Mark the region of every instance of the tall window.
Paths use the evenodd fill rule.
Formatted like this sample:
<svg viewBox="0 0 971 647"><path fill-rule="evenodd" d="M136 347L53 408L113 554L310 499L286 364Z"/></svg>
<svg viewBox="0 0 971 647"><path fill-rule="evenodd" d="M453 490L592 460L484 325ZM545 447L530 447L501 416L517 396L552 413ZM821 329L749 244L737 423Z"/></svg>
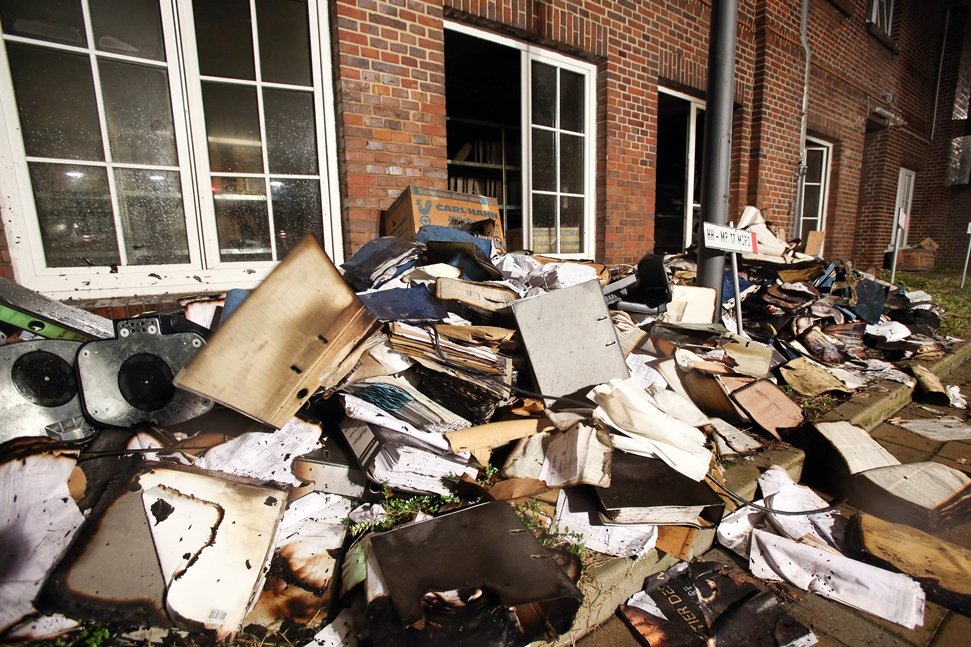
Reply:
<svg viewBox="0 0 971 647"><path fill-rule="evenodd" d="M450 22L446 34L446 89L450 186L458 190L478 192L497 198L502 206L508 246L568 257L590 257L594 254L596 68L591 64Z"/></svg>
<svg viewBox="0 0 971 647"><path fill-rule="evenodd" d="M800 227L798 235L804 237L811 231L825 231L826 224L825 220L828 196L828 188L830 168L831 146L823 142L807 139L806 146L806 174L802 187L802 212L800 216Z"/></svg>
<svg viewBox="0 0 971 647"><path fill-rule="evenodd" d="M125 0L3 0L0 17L4 46L0 52L0 106L6 126L0 140L2 203L15 271L21 283L56 296L107 296L202 290L256 284L304 233L312 232L332 253L339 249L328 185L332 171L326 153L325 104L319 23L323 9L313 0Z"/></svg>
<svg viewBox="0 0 971 647"><path fill-rule="evenodd" d="M871 23L885 34L891 34L893 7L893 0L869 0L867 22Z"/></svg>

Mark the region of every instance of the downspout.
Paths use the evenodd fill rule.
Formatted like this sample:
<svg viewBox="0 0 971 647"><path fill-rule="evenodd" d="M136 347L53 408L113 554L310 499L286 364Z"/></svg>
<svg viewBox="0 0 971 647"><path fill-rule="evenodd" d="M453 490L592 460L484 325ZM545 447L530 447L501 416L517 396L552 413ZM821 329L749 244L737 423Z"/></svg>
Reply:
<svg viewBox="0 0 971 647"><path fill-rule="evenodd" d="M796 188L793 205L793 216L790 231L790 238L796 238L800 233L800 224L803 207L803 192L807 170L807 157L806 140L808 125L808 114L811 54L808 32L809 0L803 0L800 27L800 38L804 53L805 64L800 131L800 147L799 166L797 171Z"/></svg>
<svg viewBox="0 0 971 647"><path fill-rule="evenodd" d="M955 5L951 3L947 8L945 16L944 28L942 33L942 37L936 83L933 107L931 127L927 143L930 144L933 142L936 126L937 115L939 104L939 99L943 66L951 12Z"/></svg>
<svg viewBox="0 0 971 647"><path fill-rule="evenodd" d="M701 222L724 226L728 224L728 212L730 191L731 149L735 55L737 39L737 0L720 0L712 3L712 15L709 38L706 124L704 136L701 187ZM709 249L704 243L704 236L700 233L697 258L698 274L697 282L700 286L712 288L716 291L716 302L720 320L725 261L725 253L717 249Z"/></svg>

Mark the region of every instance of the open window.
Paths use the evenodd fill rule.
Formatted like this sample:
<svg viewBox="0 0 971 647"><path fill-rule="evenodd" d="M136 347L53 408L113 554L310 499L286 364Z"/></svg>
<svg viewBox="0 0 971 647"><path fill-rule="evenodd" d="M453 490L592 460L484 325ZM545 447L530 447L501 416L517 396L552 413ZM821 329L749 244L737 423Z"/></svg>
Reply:
<svg viewBox="0 0 971 647"><path fill-rule="evenodd" d="M453 190L491 196L499 201L509 249L527 248L539 253L573 257L593 257L595 234L595 103L596 68L591 64L517 41L454 23L446 23L445 42L447 133L449 185Z"/></svg>
<svg viewBox="0 0 971 647"><path fill-rule="evenodd" d="M655 241L654 252L659 253L678 253L690 246L694 236L693 231L700 219L702 154L705 122L705 107L703 102L693 97L661 88L658 93L656 181L655 224Z"/></svg>

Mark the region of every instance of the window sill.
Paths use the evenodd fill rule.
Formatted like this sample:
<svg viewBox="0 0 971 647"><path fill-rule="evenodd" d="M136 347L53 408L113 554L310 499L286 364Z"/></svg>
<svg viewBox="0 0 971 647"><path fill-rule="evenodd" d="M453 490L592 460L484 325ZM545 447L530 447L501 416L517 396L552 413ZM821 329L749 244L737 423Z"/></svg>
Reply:
<svg viewBox="0 0 971 647"><path fill-rule="evenodd" d="M868 33L894 54L898 54L899 50L894 40L881 28L872 22L867 22L866 25Z"/></svg>

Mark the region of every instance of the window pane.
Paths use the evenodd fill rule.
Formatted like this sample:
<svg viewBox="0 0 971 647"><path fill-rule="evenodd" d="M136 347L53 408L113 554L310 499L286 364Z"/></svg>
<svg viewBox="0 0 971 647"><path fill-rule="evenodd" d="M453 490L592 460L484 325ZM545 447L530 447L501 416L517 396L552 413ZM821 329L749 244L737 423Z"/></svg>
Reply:
<svg viewBox="0 0 971 647"><path fill-rule="evenodd" d="M532 140L533 150L531 159L533 188L537 190L550 191L556 190L556 161L554 147L554 132L534 129Z"/></svg>
<svg viewBox="0 0 971 647"><path fill-rule="evenodd" d="M193 7L200 73L204 75L255 80L255 73L250 5L248 0L194 0Z"/></svg>
<svg viewBox="0 0 971 647"><path fill-rule="evenodd" d="M277 258L281 258L308 233L312 233L323 246L323 236L320 185L319 180L299 179L271 179L270 183L273 205L274 223L277 251Z"/></svg>
<svg viewBox="0 0 971 647"><path fill-rule="evenodd" d="M823 151L817 148L807 148L806 153L807 170L806 181L812 183L819 184L822 180L824 156Z"/></svg>
<svg viewBox="0 0 971 647"><path fill-rule="evenodd" d="M820 200L821 186L806 185L804 188L803 211L803 219L819 218L820 214Z"/></svg>
<svg viewBox="0 0 971 647"><path fill-rule="evenodd" d="M228 178L214 177L212 181L220 259L225 262L271 260L271 255L267 208L265 192L265 181L261 178Z"/></svg>
<svg viewBox="0 0 971 647"><path fill-rule="evenodd" d="M89 0L92 24L96 48L102 51L112 52L161 61L165 59L159 4L157 0Z"/></svg>
<svg viewBox="0 0 971 647"><path fill-rule="evenodd" d="M532 223L532 249L537 253L557 253L556 212L556 196L541 194L533 194Z"/></svg>
<svg viewBox="0 0 971 647"><path fill-rule="evenodd" d="M317 173L317 145L314 116L313 95L308 92L264 89L264 104L269 172L273 173L313 175Z"/></svg>
<svg viewBox="0 0 971 647"><path fill-rule="evenodd" d="M262 80L266 81L308 86L312 84L310 61L310 38L306 0L258 0L256 5Z"/></svg>
<svg viewBox="0 0 971 647"><path fill-rule="evenodd" d="M701 200L701 188L702 184L701 180L703 167L703 150L705 126L705 112L702 108L696 111L695 122L695 143L694 160L693 164L694 168L694 181L693 198L694 204L700 204ZM695 220L696 223L700 221Z"/></svg>
<svg viewBox="0 0 971 647"><path fill-rule="evenodd" d="M188 263L189 256L179 172L136 169L115 169L115 183L118 196L119 212L126 245L128 265Z"/></svg>
<svg viewBox="0 0 971 647"><path fill-rule="evenodd" d="M258 173L263 171L262 150L256 91L253 87L207 82L203 82L202 87L210 163L212 172L251 172Z"/></svg>
<svg viewBox="0 0 971 647"><path fill-rule="evenodd" d="M585 132L583 123L585 99L584 88L584 76L570 71L560 70L560 128L576 132Z"/></svg>
<svg viewBox="0 0 971 647"><path fill-rule="evenodd" d="M532 65L532 87L531 91L532 109L532 124L555 127L555 113L557 104L556 97L556 68L550 65L534 61Z"/></svg>
<svg viewBox="0 0 971 647"><path fill-rule="evenodd" d="M98 115L89 58L83 55L10 43L8 47L8 55L19 112L26 155L31 156L100 161L104 159Z"/></svg>
<svg viewBox="0 0 971 647"><path fill-rule="evenodd" d="M41 2L37 0L3 0L0 4L0 19L5 33L44 40L80 46L86 45L81 6L79 0L45 0Z"/></svg>
<svg viewBox="0 0 971 647"><path fill-rule="evenodd" d="M583 237L584 233L583 224L584 199L579 197L562 197L560 215L560 253L578 253L583 251Z"/></svg>
<svg viewBox="0 0 971 647"><path fill-rule="evenodd" d="M560 133L560 191L567 193L583 193L583 149L584 145L583 138L578 136Z"/></svg>
<svg viewBox="0 0 971 647"><path fill-rule="evenodd" d="M99 64L110 146L113 162L174 166L178 163L176 151L167 73L165 69L115 61L101 60Z"/></svg>
<svg viewBox="0 0 971 647"><path fill-rule="evenodd" d="M48 267L89 266L104 266L119 263L116 237L106 169L102 167L76 166L58 164L30 163L29 168L39 223Z"/></svg>

